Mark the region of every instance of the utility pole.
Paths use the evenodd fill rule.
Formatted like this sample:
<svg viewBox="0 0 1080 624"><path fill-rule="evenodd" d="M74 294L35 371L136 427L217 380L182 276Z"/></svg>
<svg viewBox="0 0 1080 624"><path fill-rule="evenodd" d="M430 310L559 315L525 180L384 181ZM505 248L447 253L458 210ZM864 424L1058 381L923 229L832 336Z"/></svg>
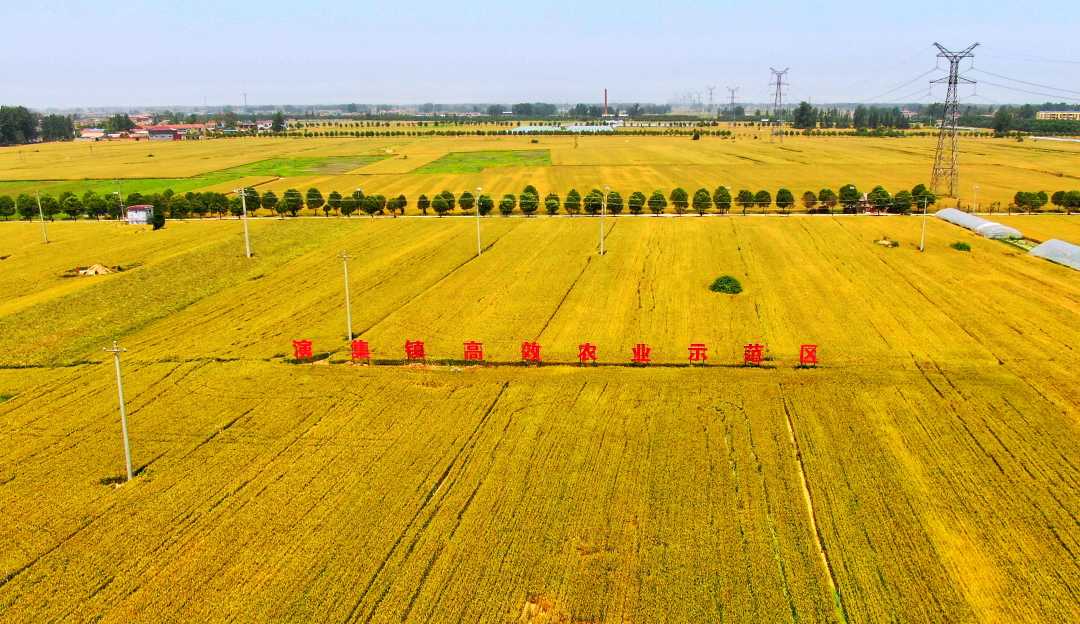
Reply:
<svg viewBox="0 0 1080 624"><path fill-rule="evenodd" d="M978 200L977 202L978 195L978 191L979 187L976 183L973 187L973 192L974 196L973 201L973 212L978 212Z"/></svg>
<svg viewBox="0 0 1080 624"><path fill-rule="evenodd" d="M926 232L927 212L927 198L923 196L923 216L921 228L922 229L919 248L920 252L923 252L925 248L925 236Z"/></svg>
<svg viewBox="0 0 1080 624"><path fill-rule="evenodd" d="M947 83L947 90L933 167L931 185L934 192L952 197L956 197L958 172L958 137L957 128L959 116L959 108L957 88L958 84L975 84L974 81L959 75L959 65L962 59L974 57L972 50L980 44L975 43L958 52L952 51L935 42L934 45L940 50L936 57L948 59L950 65L948 76L931 81L931 84ZM947 183L948 193L942 193L941 187Z"/></svg>
<svg viewBox="0 0 1080 624"><path fill-rule="evenodd" d="M735 123L735 95L739 88L740 87L726 87L729 92L730 98L730 109L731 123Z"/></svg>
<svg viewBox="0 0 1080 624"><path fill-rule="evenodd" d="M37 204L39 211L39 217L42 225L42 229L43 243L47 244L49 241L47 232L47 228L40 199L40 192L36 191Z"/></svg>
<svg viewBox="0 0 1080 624"><path fill-rule="evenodd" d="M104 351L113 353L114 358L114 362L117 384L124 450L125 456L126 473L127 481L130 482L133 477L126 414L124 395L120 363L120 353L127 350L118 346L117 342L114 340L111 348L105 348Z"/></svg>
<svg viewBox="0 0 1080 624"><path fill-rule="evenodd" d="M482 191L482 187L476 187L476 201L475 205L476 213L476 224L477 246L477 256L479 257L482 253L480 223L480 199Z"/></svg>
<svg viewBox="0 0 1080 624"><path fill-rule="evenodd" d="M771 84L775 89L774 100L774 115L778 129L773 131L772 136L779 134L780 142L783 142L782 109L782 97L783 93L782 88L789 85L783 81L784 77L788 73L789 69L780 70L770 67L774 80Z"/></svg>
<svg viewBox="0 0 1080 624"><path fill-rule="evenodd" d="M240 195L242 203L242 218L244 234L245 248L245 253L247 258L251 258L252 255L249 237L249 233L247 220L246 199L247 192L244 188L235 190Z"/></svg>
<svg viewBox="0 0 1080 624"><path fill-rule="evenodd" d="M610 191L610 186L604 186L604 194L602 198L602 206L599 233L599 255L602 256L605 254L604 241L604 224L606 213L607 196Z"/></svg>
<svg viewBox="0 0 1080 624"><path fill-rule="evenodd" d="M351 258L344 249L339 256L343 263L344 289L346 309L347 333L350 344L354 339L351 312L351 301L349 288L348 261Z"/></svg>

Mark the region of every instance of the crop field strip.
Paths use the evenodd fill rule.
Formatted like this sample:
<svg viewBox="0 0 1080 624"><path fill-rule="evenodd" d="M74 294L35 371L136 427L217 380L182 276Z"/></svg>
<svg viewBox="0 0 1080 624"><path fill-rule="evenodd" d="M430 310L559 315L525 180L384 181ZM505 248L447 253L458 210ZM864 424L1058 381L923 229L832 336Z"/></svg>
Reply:
<svg viewBox="0 0 1080 624"><path fill-rule="evenodd" d="M928 253L913 252L919 219L609 219L606 258L595 257L596 220L485 220L486 253L476 259L471 220L268 221L253 223L257 257L243 265L236 222L186 224L125 244L147 264L67 292L53 272L98 247L85 228L118 229L114 224L57 224L59 258L38 257L34 224L7 224L22 272L39 265L35 284L11 280L33 304L0 316L7 363L44 365L103 359L97 349L118 330L124 341L137 485L115 491L99 482L119 470L114 389L106 364L0 370L0 389L16 397L0 404L0 512L17 519L1 533L0 608L62 619L93 611L118 622L153 613L208 621L262 611L284 620L426 618L503 621L554 618L655 620L674 616L694 620L753 616L756 621L863 620L918 613L926 619L1075 620L1078 485L1075 368L1080 296L1071 272L938 222L930 228ZM289 366L270 361L301 334L345 357L339 248L350 250L355 327L378 348L399 352L405 337L429 339L429 350L460 354L462 339L480 338L496 359L514 360L520 340L538 338L547 358L571 362L583 338L601 344L602 359L628 360L630 344L651 342L660 361L685 361L685 342L701 338L710 344L710 363L734 362L744 341L761 338L781 358L808 339L826 346L826 366L818 371L721 369L503 368L425 371L399 367ZM793 422L820 536L840 593L833 599L810 525L786 421ZM740 276L748 290L728 303L696 294L721 269ZM102 316L116 299L149 287L147 311L135 319ZM57 332L81 336L72 347L21 342L45 318ZM60 592L48 599L34 589L45 578L62 579ZM905 244L893 251L872 245L883 229ZM946 249L957 238L972 242L971 255ZM177 266L219 268L179 276Z"/></svg>

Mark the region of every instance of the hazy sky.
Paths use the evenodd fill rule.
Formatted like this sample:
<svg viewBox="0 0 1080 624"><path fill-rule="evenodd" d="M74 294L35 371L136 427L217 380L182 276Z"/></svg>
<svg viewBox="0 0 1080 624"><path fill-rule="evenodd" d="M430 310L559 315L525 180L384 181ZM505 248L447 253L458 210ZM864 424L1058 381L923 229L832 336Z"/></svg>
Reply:
<svg viewBox="0 0 1080 624"><path fill-rule="evenodd" d="M725 86L739 86L738 99L747 103L771 100L769 67L790 67L786 100L837 101L933 101L942 98L941 86L928 98L927 76L885 93L935 67L934 40L957 49L979 40L975 69L1070 91L1064 93L975 72L968 74L982 82L975 96L969 86L960 93L972 103L1067 100L1017 92L990 85L987 81L1036 92L1060 94L1080 103L1080 47L1077 43L1075 3L1060 1L1028 2L804 2L577 2L519 3L507 0L377 2L314 0L158 0L30 1L0 0L0 102L38 107L240 104L246 91L249 103L438 102L598 101L605 86L612 101L672 101L680 95L716 84L716 100L727 99Z"/></svg>

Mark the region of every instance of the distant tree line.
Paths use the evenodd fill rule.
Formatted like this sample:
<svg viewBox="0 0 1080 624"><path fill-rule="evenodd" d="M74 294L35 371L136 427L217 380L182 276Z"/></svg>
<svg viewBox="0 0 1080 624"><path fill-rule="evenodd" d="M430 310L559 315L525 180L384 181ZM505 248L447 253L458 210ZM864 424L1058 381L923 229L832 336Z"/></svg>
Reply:
<svg viewBox="0 0 1080 624"><path fill-rule="evenodd" d="M0 145L16 145L32 143L40 139L48 141L57 140L71 140L74 136L74 123L72 117L54 114L44 115L37 114L22 106L0 106Z"/></svg>

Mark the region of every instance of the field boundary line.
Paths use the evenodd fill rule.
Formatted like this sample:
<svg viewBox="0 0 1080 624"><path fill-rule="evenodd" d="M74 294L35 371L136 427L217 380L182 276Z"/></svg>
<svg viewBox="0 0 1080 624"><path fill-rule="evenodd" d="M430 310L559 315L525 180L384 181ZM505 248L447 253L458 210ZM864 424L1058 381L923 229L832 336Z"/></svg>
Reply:
<svg viewBox="0 0 1080 624"><path fill-rule="evenodd" d="M803 497L818 553L827 573L827 578L835 603L835 608L842 622L848 623L848 617L842 594L838 586L816 517L812 494L805 473L801 450L795 430L789 401L783 392L783 385L780 383L781 396L789 437L799 474Z"/></svg>

